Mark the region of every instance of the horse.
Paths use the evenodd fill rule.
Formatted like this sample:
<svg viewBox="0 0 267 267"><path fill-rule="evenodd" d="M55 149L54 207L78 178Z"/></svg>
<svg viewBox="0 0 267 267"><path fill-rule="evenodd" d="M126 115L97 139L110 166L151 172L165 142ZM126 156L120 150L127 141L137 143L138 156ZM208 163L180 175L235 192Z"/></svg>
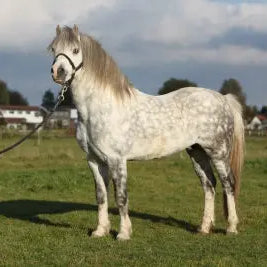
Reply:
<svg viewBox="0 0 267 267"><path fill-rule="evenodd" d="M98 208L98 225L92 233L92 237L101 237L107 235L110 230L110 223L108 215L108 199L107 195L109 180L113 180L116 202L120 217L120 226L117 240L129 240L132 233L132 227L128 212L127 179L127 160L145 160L163 157L183 150L187 151L197 175L200 179L204 192L204 212L199 232L207 235L215 224L214 209L215 191L216 181L212 166L216 169L223 189L225 211L228 222L226 233L237 233L238 218L236 211L236 199L239 189L244 150L244 128L242 116L242 107L232 94L223 95L216 91L203 88L193 87L183 88L161 96L148 95L136 89L133 85L121 71L115 62L94 38L86 34L80 32L77 26L71 27L58 25L56 29L56 35L48 47L54 58L51 70L52 77L55 82L64 85L68 84L76 107L78 111L78 120L76 137L79 144L86 154L88 164L93 174L94 178Z"/></svg>

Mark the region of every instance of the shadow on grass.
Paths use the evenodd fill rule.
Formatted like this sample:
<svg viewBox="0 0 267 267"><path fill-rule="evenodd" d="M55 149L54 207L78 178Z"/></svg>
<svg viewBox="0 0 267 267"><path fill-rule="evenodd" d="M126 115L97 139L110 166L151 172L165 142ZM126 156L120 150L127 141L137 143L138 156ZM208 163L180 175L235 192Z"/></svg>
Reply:
<svg viewBox="0 0 267 267"><path fill-rule="evenodd" d="M42 224L50 226L70 228L72 225L65 223L55 223L47 219L40 218L38 215L43 214L58 214L65 213L73 211L79 211L83 210L88 211L97 211L98 209L96 205L80 203L68 202L53 201L37 200L23 200L16 200L6 201L0 202L0 214L8 218L12 218L27 221L38 224ZM128 214L132 217L151 221L156 223L160 223L184 229L189 232L197 233L197 226L193 224L187 222L183 220L176 219L172 217L164 217L135 211L131 210ZM112 214L117 215L118 213L117 209L112 208L108 210ZM220 233L224 230L219 229L214 231L216 233ZM92 229L89 229L89 235L91 231L92 233Z"/></svg>

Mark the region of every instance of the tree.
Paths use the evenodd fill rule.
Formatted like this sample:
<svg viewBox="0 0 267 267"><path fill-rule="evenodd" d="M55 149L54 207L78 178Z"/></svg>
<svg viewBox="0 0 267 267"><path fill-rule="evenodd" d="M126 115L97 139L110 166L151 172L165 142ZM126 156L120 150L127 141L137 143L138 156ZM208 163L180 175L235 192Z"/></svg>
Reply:
<svg viewBox="0 0 267 267"><path fill-rule="evenodd" d="M173 91L186 87L197 87L197 84L193 82L186 79L180 79L170 78L170 79L164 82L162 87L159 89L158 94L161 95L166 94Z"/></svg>
<svg viewBox="0 0 267 267"><path fill-rule="evenodd" d="M54 93L49 89L47 90L46 90L43 96L42 101L42 106L49 110L53 108L55 104L55 100Z"/></svg>
<svg viewBox="0 0 267 267"><path fill-rule="evenodd" d="M4 81L0 80L0 105L8 105L9 103L9 93L7 85Z"/></svg>
<svg viewBox="0 0 267 267"><path fill-rule="evenodd" d="M263 115L267 116L267 106L262 106L260 113Z"/></svg>
<svg viewBox="0 0 267 267"><path fill-rule="evenodd" d="M231 78L232 79L224 80L224 81L220 90L220 93L224 95L228 94L232 94L236 96L237 96L237 98L243 107L244 111L246 107L246 96L244 92L243 91L242 87L239 82L235 79Z"/></svg>
<svg viewBox="0 0 267 267"><path fill-rule="evenodd" d="M28 104L28 103L27 99L23 96L17 91L9 91L9 104L12 105L18 105L27 106Z"/></svg>
<svg viewBox="0 0 267 267"><path fill-rule="evenodd" d="M259 112L258 108L257 106L253 106L247 105L245 108L244 112L244 116L247 122L250 122Z"/></svg>

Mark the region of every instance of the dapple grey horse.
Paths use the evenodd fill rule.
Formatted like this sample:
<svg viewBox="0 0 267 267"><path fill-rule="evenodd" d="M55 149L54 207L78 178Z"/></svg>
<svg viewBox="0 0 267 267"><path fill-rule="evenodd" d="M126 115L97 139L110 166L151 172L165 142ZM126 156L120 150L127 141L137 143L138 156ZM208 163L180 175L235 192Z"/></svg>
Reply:
<svg viewBox="0 0 267 267"><path fill-rule="evenodd" d="M212 168L212 164L217 171L223 188L226 212L228 217L227 233L237 233L238 218L236 213L235 198L238 191L243 158L244 132L241 106L232 94L224 96L217 92L202 88L184 88L162 96L154 96L145 94L136 89L121 72L115 62L104 50L98 42L88 35L80 33L77 26L60 28L59 25L56 30L56 36L48 48L53 54L55 58L51 71L54 81L60 84L69 84L74 103L78 111L79 119L77 130L77 139L82 149L86 152L89 165L94 175L98 208L98 225L92 236L99 237L108 234L110 229L110 223L108 215L108 204L107 189L109 178L113 179L116 199L121 219L118 239L123 240L129 239L132 232L131 222L128 215L127 178L127 160L138 160L158 158L186 149L191 159L197 175L199 176L204 190L205 198L204 215L199 231L208 234L214 222L214 215L215 179Z"/></svg>

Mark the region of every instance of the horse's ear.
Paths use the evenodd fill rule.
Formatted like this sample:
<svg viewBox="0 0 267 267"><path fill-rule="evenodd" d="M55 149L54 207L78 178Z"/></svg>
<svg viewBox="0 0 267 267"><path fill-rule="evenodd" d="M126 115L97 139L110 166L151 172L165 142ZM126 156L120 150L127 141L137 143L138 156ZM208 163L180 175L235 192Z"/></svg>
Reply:
<svg viewBox="0 0 267 267"><path fill-rule="evenodd" d="M58 36L61 32L61 29L59 25L57 25L56 29L56 33Z"/></svg>
<svg viewBox="0 0 267 267"><path fill-rule="evenodd" d="M77 25L75 24L74 23L73 31L77 36L79 34L79 30Z"/></svg>

